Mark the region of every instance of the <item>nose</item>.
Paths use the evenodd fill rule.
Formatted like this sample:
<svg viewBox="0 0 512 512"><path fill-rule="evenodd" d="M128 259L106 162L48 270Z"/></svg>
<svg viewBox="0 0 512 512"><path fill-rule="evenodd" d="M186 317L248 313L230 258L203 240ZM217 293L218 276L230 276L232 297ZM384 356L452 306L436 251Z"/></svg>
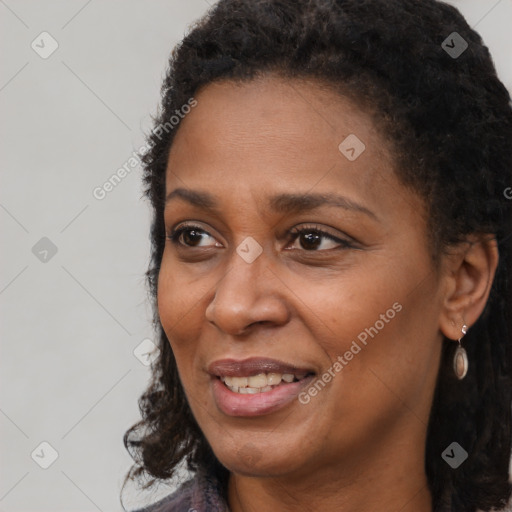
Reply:
<svg viewBox="0 0 512 512"><path fill-rule="evenodd" d="M268 260L265 256L265 251L249 264L234 251L227 271L217 284L214 296L206 309L206 319L222 331L233 336L245 334L253 325L265 323L269 325L283 325L289 320L290 312L286 300L286 294L282 291L288 289L279 277L276 268L270 265Z"/></svg>

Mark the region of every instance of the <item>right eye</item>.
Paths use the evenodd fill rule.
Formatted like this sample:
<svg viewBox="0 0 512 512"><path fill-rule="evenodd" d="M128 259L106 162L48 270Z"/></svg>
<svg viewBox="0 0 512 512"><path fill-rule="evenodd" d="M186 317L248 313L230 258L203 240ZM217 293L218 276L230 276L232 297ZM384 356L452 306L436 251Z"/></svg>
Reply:
<svg viewBox="0 0 512 512"><path fill-rule="evenodd" d="M171 231L166 237L175 245L186 247L209 247L212 245L200 245L201 241L207 237L212 237L203 229L195 225L181 225Z"/></svg>

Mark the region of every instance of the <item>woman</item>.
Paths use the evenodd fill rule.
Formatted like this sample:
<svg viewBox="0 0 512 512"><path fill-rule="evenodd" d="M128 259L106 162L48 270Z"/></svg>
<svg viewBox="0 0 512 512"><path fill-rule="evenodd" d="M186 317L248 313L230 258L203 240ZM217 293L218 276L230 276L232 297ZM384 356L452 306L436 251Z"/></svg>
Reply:
<svg viewBox="0 0 512 512"><path fill-rule="evenodd" d="M509 462L511 447L511 355L512 111L508 92L497 77L488 49L455 8L434 0L221 0L173 52L163 90L162 107L144 156L146 192L153 206L152 263L148 273L160 342L151 385L139 401L143 419L126 433L123 441L138 463L124 480L148 476L156 480L171 479L185 462L194 478L146 511L196 511L311 510L335 511L467 512L505 507L510 495Z"/></svg>

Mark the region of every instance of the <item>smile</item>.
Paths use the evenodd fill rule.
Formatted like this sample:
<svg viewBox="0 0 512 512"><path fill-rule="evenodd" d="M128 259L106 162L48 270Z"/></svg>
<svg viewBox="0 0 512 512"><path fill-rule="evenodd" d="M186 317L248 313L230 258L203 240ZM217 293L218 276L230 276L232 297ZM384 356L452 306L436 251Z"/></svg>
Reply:
<svg viewBox="0 0 512 512"><path fill-rule="evenodd" d="M298 382L307 375L303 373L299 374L284 373L286 374L276 373L262 373L249 377L227 376L221 376L220 379L231 392L242 394L247 394L266 393L286 383Z"/></svg>
<svg viewBox="0 0 512 512"><path fill-rule="evenodd" d="M298 398L299 393L307 387L316 374L312 368L304 365L265 357L251 357L241 360L228 358L215 361L208 366L207 371L211 375L210 388L214 402L220 411L228 416L239 416L252 417L270 414L283 408Z"/></svg>

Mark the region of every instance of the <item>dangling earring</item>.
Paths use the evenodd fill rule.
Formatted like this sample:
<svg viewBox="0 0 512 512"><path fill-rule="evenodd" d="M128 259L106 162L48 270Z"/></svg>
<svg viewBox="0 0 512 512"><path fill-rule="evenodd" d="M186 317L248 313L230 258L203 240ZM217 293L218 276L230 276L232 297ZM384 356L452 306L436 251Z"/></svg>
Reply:
<svg viewBox="0 0 512 512"><path fill-rule="evenodd" d="M466 350L462 347L461 342L462 338L467 332L467 325L464 324L462 328L462 336L458 340L458 346L455 352L453 363L453 368L456 376L460 381L465 377L468 371L468 359Z"/></svg>

